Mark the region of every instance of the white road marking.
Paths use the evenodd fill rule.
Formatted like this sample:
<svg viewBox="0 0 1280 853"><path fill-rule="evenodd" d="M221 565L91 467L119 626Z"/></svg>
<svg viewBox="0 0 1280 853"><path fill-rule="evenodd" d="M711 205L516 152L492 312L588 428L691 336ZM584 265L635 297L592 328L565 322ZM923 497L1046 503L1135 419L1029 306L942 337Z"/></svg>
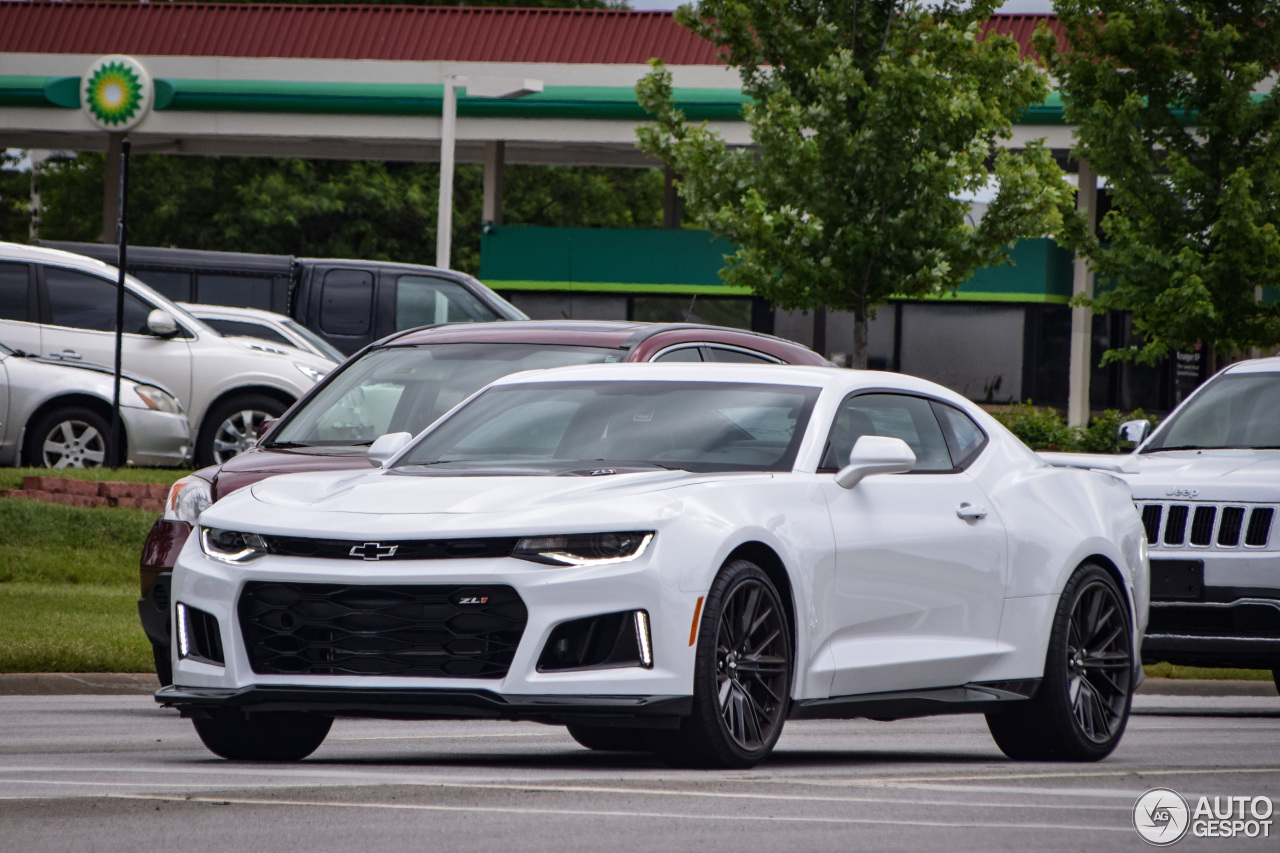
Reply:
<svg viewBox="0 0 1280 853"><path fill-rule="evenodd" d="M1133 833L1132 827L1107 827L1059 824L970 821L931 821L890 819L738 814L726 815L695 815L672 812L515 808L507 806L484 807L480 806L456 806L432 804L376 803L208 797L176 797L163 795L107 794L109 798L157 801L264 806L306 806L326 808L379 809L392 810L476 813L522 814L532 816L570 816L593 817L652 818L667 820L812 823L827 824L911 826L949 828L1026 829Z"/></svg>

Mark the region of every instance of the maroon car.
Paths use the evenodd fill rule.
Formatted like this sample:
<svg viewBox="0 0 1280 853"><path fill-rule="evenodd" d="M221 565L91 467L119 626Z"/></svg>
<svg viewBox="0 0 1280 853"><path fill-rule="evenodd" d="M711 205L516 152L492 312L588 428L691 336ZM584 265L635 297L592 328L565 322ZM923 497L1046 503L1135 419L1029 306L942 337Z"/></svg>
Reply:
<svg viewBox="0 0 1280 853"><path fill-rule="evenodd" d="M765 334L703 325L569 320L561 321L517 321L435 326L399 333L365 348L328 376L263 433L257 446L220 465L197 472L173 485L163 514L150 531L141 560L140 620L153 646L157 671L162 684L170 683L169 577L176 558L201 510L235 490L280 473L369 467L365 449L380 435L400 431L416 433L489 382L517 371L592 363L619 362L709 362L828 364L820 355L801 345Z"/></svg>

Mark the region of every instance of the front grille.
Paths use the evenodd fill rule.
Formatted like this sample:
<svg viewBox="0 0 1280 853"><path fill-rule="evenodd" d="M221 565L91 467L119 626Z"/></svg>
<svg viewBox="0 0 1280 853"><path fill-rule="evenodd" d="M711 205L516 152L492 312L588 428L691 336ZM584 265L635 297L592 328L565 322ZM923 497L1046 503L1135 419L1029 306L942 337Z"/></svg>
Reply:
<svg viewBox="0 0 1280 853"><path fill-rule="evenodd" d="M509 586L420 585L366 585L247 582L238 602L239 621L251 667L258 674L283 674L484 678L499 679L507 673L527 621L527 611L517 592Z"/></svg>
<svg viewBox="0 0 1280 853"><path fill-rule="evenodd" d="M287 556L311 558L376 561L387 560L422 560L505 557L510 556L518 540L512 537L374 542L330 539L321 539L267 535L262 537L269 553Z"/></svg>
<svg viewBox="0 0 1280 853"><path fill-rule="evenodd" d="M1275 506L1255 506L1151 502L1138 504L1148 541L1153 549L1212 548L1263 548L1268 545L1275 515Z"/></svg>

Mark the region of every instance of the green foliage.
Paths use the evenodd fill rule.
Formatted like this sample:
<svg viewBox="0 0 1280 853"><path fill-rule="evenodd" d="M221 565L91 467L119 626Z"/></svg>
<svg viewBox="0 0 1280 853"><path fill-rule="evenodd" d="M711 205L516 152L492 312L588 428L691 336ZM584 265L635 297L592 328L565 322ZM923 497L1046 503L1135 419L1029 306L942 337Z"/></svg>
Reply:
<svg viewBox="0 0 1280 853"><path fill-rule="evenodd" d="M1033 450L1110 454L1126 452L1130 448L1122 447L1118 439L1118 428L1122 423L1133 420L1146 419L1154 426L1158 420L1153 416L1148 416L1140 408L1127 414L1108 409L1093 420L1087 428L1071 426L1054 410L1037 408L1028 402L1011 404L1008 408L992 412L993 416Z"/></svg>
<svg viewBox="0 0 1280 853"><path fill-rule="evenodd" d="M0 590L8 583L49 583L106 586L125 584L136 592L139 581L139 557L148 532L158 514L153 510L74 507L25 499L0 499Z"/></svg>
<svg viewBox="0 0 1280 853"><path fill-rule="evenodd" d="M136 606L137 592L136 581L130 586L93 587L52 584L12 583L0 584L0 672L146 672L152 669L151 647L139 624Z"/></svg>
<svg viewBox="0 0 1280 853"><path fill-rule="evenodd" d="M1013 39L995 35L979 38L980 23L992 12L992 0L961 10L948 3L933 9L913 0L871 0L833 5L821 0L704 0L676 11L679 22L716 45L739 74L751 102L745 109L755 149L733 149L705 125L690 125L674 104L671 75L660 62L637 86L638 100L657 120L639 131L640 147L675 168L688 215L698 224L740 246L721 274L728 284L743 285L786 309L837 308L855 315L855 366L865 365L866 320L891 294L922 296L955 288L976 268L1007 261L1007 248L1020 238L1058 231L1072 195L1049 151L1036 143L1021 151L993 151L1021 110L1047 94L1045 77L1033 63L1022 61ZM994 178L1000 188L985 218L975 227L966 221L968 205L956 196L990 187Z"/></svg>
<svg viewBox="0 0 1280 853"><path fill-rule="evenodd" d="M28 239L30 223L30 171L18 170L19 157L7 151L0 150L0 240L24 242Z"/></svg>
<svg viewBox="0 0 1280 853"><path fill-rule="evenodd" d="M134 244L317 257L348 257L434 264L439 171L437 164L363 162L142 155L131 159L130 242ZM661 224L662 176L659 170L510 166L505 169L504 223L515 225L555 225L565 227L656 227ZM42 239L97 241L101 230L103 155L83 154L46 163L40 177L44 209ZM454 268L474 273L478 270L482 196L482 168L462 164L455 173Z"/></svg>
<svg viewBox="0 0 1280 853"><path fill-rule="evenodd" d="M1191 350L1199 340L1219 355L1251 346L1269 347L1280 342L1280 307L1255 300L1255 288L1280 286L1280 99L1267 81L1280 67L1280 6L1271 0L1056 0L1055 7L1072 44L1069 53L1058 54L1048 31L1037 33L1036 44L1065 97L1067 120L1077 124L1077 151L1107 180L1114 206L1100 224L1103 242L1077 231L1071 235L1072 246L1090 256L1097 274L1114 278L1115 286L1092 300L1095 311L1130 311L1145 344L1106 353L1106 361L1135 359L1148 364L1174 350Z"/></svg>

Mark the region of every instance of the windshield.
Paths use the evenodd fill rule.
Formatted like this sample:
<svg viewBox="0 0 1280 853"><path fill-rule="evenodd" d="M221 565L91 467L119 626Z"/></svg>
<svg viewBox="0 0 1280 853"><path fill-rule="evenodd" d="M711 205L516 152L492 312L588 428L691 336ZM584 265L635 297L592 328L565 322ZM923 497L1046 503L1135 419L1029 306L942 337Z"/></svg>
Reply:
<svg viewBox="0 0 1280 853"><path fill-rule="evenodd" d="M367 444L385 433L404 431L416 434L444 413L492 381L517 371L622 360L626 355L619 349L556 345L493 343L453 343L377 349L341 368L301 409L294 412L265 446L349 446Z"/></svg>
<svg viewBox="0 0 1280 853"><path fill-rule="evenodd" d="M1206 387L1173 415L1143 452L1182 449L1224 449L1229 448L1280 449L1280 374L1227 374Z"/></svg>
<svg viewBox="0 0 1280 853"><path fill-rule="evenodd" d="M290 330L307 341L320 353L339 364L346 360L346 356L327 341L308 328L292 320L288 320L284 323Z"/></svg>
<svg viewBox="0 0 1280 853"><path fill-rule="evenodd" d="M537 383L492 387L438 426L400 459L396 469L427 471L424 466L442 466L448 469L530 469L531 473L613 473L612 468L653 467L701 471L790 471L819 389L767 384L615 380L611 381Z"/></svg>

